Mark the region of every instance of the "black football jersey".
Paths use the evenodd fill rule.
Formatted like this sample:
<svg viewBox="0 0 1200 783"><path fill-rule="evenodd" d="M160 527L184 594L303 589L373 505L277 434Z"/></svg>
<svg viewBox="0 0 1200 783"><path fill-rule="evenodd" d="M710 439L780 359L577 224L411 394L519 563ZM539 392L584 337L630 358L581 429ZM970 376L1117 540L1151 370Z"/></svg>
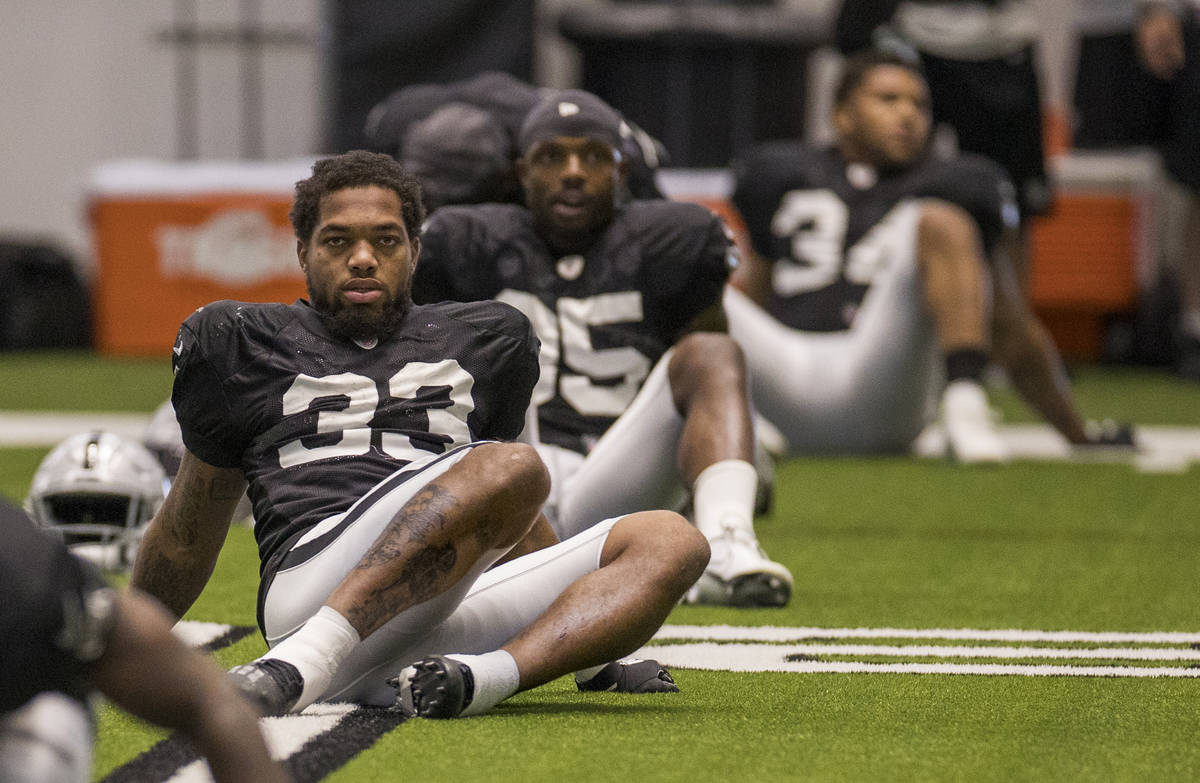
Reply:
<svg viewBox="0 0 1200 783"><path fill-rule="evenodd" d="M69 553L65 545L34 525L24 513L0 500L0 528L5 544L0 550L0 635L5 641L0 646L0 715L17 708L42 691L62 691L79 698L86 694L85 667L104 653L114 618L113 593L101 576L90 565Z"/></svg>
<svg viewBox="0 0 1200 783"><path fill-rule="evenodd" d="M731 244L721 221L705 208L695 204L655 200L634 202L617 212L612 223L584 253L557 257L537 234L529 210L513 204L442 208L434 213L423 230L421 255L414 281L414 299L423 302L499 299L520 308L530 319L542 343L541 377L534 395L541 440L585 453L631 402L653 366L698 314L718 303L731 267Z"/></svg>
<svg viewBox="0 0 1200 783"><path fill-rule="evenodd" d="M175 347L172 399L188 450L215 467L240 467L248 479L260 556L264 563L288 541L322 520L343 511L384 478L412 460L481 439L510 440L518 436L538 372L537 341L525 316L499 303L447 304L412 308L394 334L370 350L327 331L319 314L303 299L291 305L223 301L200 308L183 323Z"/></svg>
<svg viewBox="0 0 1200 783"><path fill-rule="evenodd" d="M785 325L804 331L838 331L850 328L871 281L871 273L886 253L895 252L887 219L898 205L915 199L938 198L965 208L979 226L988 256L1007 225L1016 225L1014 190L999 166L972 154L946 160L931 158L900 172L878 172L863 165L847 164L835 149L816 149L797 143L771 143L752 148L734 163L736 186L732 201L745 220L753 248L772 265L772 290L768 311Z"/></svg>

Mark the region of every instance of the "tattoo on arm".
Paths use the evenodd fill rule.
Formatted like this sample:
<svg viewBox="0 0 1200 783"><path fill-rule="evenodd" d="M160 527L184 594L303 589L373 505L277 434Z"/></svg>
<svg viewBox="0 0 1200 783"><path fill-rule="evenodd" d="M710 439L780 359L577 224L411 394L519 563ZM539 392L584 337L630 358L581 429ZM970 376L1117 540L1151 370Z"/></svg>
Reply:
<svg viewBox="0 0 1200 783"><path fill-rule="evenodd" d="M176 508L176 512L164 518L164 528L172 537L178 546L189 547L196 545L206 527L212 525L213 509L223 507L239 499L242 492L242 482L227 481L220 478L204 481L197 481L189 487L192 491L183 493L181 501Z"/></svg>
<svg viewBox="0 0 1200 783"><path fill-rule="evenodd" d="M188 590L181 589L180 581L176 577L177 572L175 564L168 558L150 551L146 556L139 558L137 565L137 572L133 581L135 586L154 596L162 603L178 618L184 614L194 601Z"/></svg>
<svg viewBox="0 0 1200 783"><path fill-rule="evenodd" d="M233 508L245 485L239 477L235 479L230 471L184 465L165 503L156 515L139 550L133 574L132 585L157 598L179 617L185 612L199 595L210 576L229 524Z"/></svg>

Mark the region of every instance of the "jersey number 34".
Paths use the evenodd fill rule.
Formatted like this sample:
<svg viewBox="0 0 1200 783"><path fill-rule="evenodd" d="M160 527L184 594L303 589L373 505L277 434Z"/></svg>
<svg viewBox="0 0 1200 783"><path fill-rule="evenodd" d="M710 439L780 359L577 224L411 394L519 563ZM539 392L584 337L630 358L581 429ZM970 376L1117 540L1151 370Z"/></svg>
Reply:
<svg viewBox="0 0 1200 783"><path fill-rule="evenodd" d="M842 276L850 283L868 285L886 268L891 257L905 240L902 233L900 213L908 208L903 203L892 210L851 247L845 248L850 210L832 190L804 190L787 192L772 219L771 229L774 236L789 241L790 256L773 265L773 288L778 296L789 297L822 289L834 283Z"/></svg>

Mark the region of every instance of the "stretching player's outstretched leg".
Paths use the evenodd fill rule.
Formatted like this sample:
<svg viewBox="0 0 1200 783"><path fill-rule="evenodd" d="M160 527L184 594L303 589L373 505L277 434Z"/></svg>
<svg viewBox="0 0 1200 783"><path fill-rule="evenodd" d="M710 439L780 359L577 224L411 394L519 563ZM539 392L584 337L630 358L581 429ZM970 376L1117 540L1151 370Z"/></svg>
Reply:
<svg viewBox="0 0 1200 783"><path fill-rule="evenodd" d="M1006 462L1009 451L995 428L981 378L989 360L991 341L992 294L979 231L970 214L961 207L941 200L928 200L922 205L917 234L917 257L926 304L930 312L946 367L947 383L940 403L940 414L950 453L959 462L970 464Z"/></svg>
<svg viewBox="0 0 1200 783"><path fill-rule="evenodd" d="M788 568L768 558L759 546L752 522L758 489L758 473L754 465L755 446L744 357L738 345L726 335L715 333L695 333L678 342L667 370L675 406L685 419L678 449L679 469L692 490L692 506L696 525L709 541L712 555L704 574L688 595L688 602L741 606L784 606L790 598L793 580Z"/></svg>
<svg viewBox="0 0 1200 783"><path fill-rule="evenodd" d="M532 688L569 673L602 664L633 652L654 634L682 594L703 571L709 552L704 538L682 517L667 510L629 514L612 525L600 553L600 567L572 582L540 616L498 650L480 655L444 654L427 656L404 668L392 681L397 693L397 705L409 714L435 719L481 714L516 692Z"/></svg>

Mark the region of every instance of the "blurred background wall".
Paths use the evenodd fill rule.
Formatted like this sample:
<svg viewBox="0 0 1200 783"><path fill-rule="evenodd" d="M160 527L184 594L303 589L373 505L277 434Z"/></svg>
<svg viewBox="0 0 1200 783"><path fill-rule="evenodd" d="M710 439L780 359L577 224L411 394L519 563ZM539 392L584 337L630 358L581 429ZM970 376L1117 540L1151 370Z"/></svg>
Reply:
<svg viewBox="0 0 1200 783"><path fill-rule="evenodd" d="M365 106L407 81L445 81L485 68L501 68L549 86L580 86L585 63L579 48L559 35L559 20L568 10L599 5L601 0L124 0L41 0L35 3L5 3L6 23L0 29L0 132L4 186L0 191L0 235L50 242L69 250L88 276L91 256L86 196L91 173L98 164L117 159L287 160L351 146ZM1047 44L1044 50L1047 100L1060 101L1066 88L1067 3L1044 0ZM802 65L810 118L836 68L836 58L820 47ZM775 5L813 19L815 35L834 12L837 0L779 0ZM640 86L636 67L619 73L626 95L661 86L664 73L649 70ZM728 113L726 105L706 105L692 110L715 117ZM820 139L824 129L805 120L805 134Z"/></svg>

